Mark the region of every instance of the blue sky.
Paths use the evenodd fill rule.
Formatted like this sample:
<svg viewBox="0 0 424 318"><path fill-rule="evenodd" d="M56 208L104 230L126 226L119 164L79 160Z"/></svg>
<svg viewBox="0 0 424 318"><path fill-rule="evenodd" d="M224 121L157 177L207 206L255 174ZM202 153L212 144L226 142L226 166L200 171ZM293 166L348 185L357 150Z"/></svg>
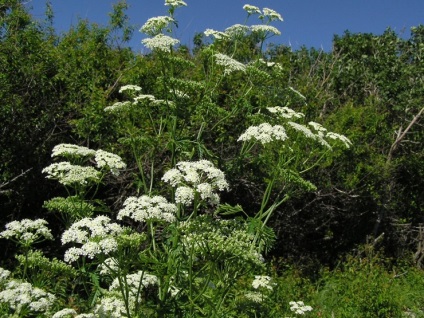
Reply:
<svg viewBox="0 0 424 318"><path fill-rule="evenodd" d="M331 50L333 35L337 34L341 35L345 31L380 34L389 27L402 37L409 37L411 27L424 23L424 0L252 0L248 1L240 0L184 0L188 5L177 10L175 15L179 23L179 27L174 36L178 38L185 44L191 47L194 34L210 28L220 31L236 23L244 23L247 14L242 8L244 4L256 5L260 8L267 7L279 12L285 21L272 24L282 32L281 36L272 38L272 42L291 46L296 50L302 45L309 47L321 48L327 51ZM77 23L79 18L87 19L102 25L106 25L108 20L108 14L112 9L113 0L51 0L55 15L55 27L60 32L64 32ZM164 5L164 0L126 0L130 6L128 13L131 22L138 30L148 18L167 14L167 9ZM30 0L26 5L32 8L35 19L42 18L45 7L45 0ZM144 51L141 41L145 36L136 31L130 44L136 51ZM258 24L259 20L252 16L248 21L247 25Z"/></svg>

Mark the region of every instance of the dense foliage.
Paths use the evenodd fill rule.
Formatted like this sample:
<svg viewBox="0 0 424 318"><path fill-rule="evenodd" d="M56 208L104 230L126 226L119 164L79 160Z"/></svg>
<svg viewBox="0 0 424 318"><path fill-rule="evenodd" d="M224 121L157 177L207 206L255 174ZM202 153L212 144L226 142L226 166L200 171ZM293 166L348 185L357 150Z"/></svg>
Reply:
<svg viewBox="0 0 424 318"><path fill-rule="evenodd" d="M335 37L331 53L308 48L293 51L286 46L272 44L272 36L278 36L281 16L273 10L244 6L252 26L236 25L221 31L209 30L195 36L193 51L172 37L175 9L184 10L184 1L166 1L169 15L150 19L141 29L149 54L141 55L124 46L132 35L124 0L115 4L108 27L82 20L65 34L57 35L53 29L54 11L47 2L45 21L35 21L20 0L0 1L0 98L1 102L0 165L0 204L2 233L0 266L14 271L0 270L0 290L35 293L36 288L44 288L43 302L52 303L55 311L65 308L81 313L93 310L101 317L115 317L104 308L122 308L123 316L209 316L278 317L305 310L306 315L310 307L289 301L305 300L320 315L329 317L400 317L406 313L422 314L422 291L413 289L423 283L424 249L424 159L422 118L424 109L424 25L413 27L409 39L403 39L389 29L381 35L345 33ZM45 312L44 307L7 308L6 294L0 293L0 312L30 316L30 311ZM52 233L43 222L30 223L39 218L47 220Z"/></svg>

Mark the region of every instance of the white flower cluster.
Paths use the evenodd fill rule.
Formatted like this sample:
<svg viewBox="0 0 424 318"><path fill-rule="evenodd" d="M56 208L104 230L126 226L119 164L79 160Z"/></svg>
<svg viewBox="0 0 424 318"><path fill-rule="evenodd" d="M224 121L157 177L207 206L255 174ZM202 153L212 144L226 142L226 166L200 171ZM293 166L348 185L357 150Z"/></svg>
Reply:
<svg viewBox="0 0 424 318"><path fill-rule="evenodd" d="M249 15L256 14L261 14L261 12L259 8L255 6L247 4L243 6L243 8Z"/></svg>
<svg viewBox="0 0 424 318"><path fill-rule="evenodd" d="M288 119L295 118L303 118L304 116L304 114L300 112L297 112L287 107L284 107L277 106L273 107L268 107L267 110L272 113L276 114L281 117L284 118Z"/></svg>
<svg viewBox="0 0 424 318"><path fill-rule="evenodd" d="M257 289L261 287L265 288L269 290L273 290L273 289L270 276L256 275L255 278L252 283L252 287L255 289Z"/></svg>
<svg viewBox="0 0 424 318"><path fill-rule="evenodd" d="M126 309L125 304L123 300L115 297L105 297L101 299L100 304L97 304L95 308L94 307L94 312L99 318L101 317L114 318L120 318L125 317Z"/></svg>
<svg viewBox="0 0 424 318"><path fill-rule="evenodd" d="M126 164L123 161L121 157L115 154L100 149L95 152L95 160L98 168L102 169L105 168L109 170L114 175L119 175L119 170L122 170L126 168Z"/></svg>
<svg viewBox="0 0 424 318"><path fill-rule="evenodd" d="M303 125L293 122L288 122L288 125L292 127L293 129L302 133L306 138L310 138L311 139L316 140L316 135L307 127Z"/></svg>
<svg viewBox="0 0 424 318"><path fill-rule="evenodd" d="M190 96L182 91L174 89L175 90L170 90L171 93L175 94L176 97L181 98L190 98Z"/></svg>
<svg viewBox="0 0 424 318"><path fill-rule="evenodd" d="M188 5L183 1L181 0L165 0L165 6L169 6L177 8L177 7L186 6Z"/></svg>
<svg viewBox="0 0 424 318"><path fill-rule="evenodd" d="M54 163L42 170L42 172L47 174L47 178L57 180L64 185L70 185L77 184L86 185L90 182L99 182L101 177L101 173L93 167L89 166L85 166L75 165L69 162L65 161L64 162ZM52 153L53 157L61 156L88 157L94 157L98 168L110 170L113 175L118 175L120 169L125 169L126 165L120 156L100 149L96 151L85 147L69 144L59 144L54 147Z"/></svg>
<svg viewBox="0 0 424 318"><path fill-rule="evenodd" d="M20 221L13 221L6 224L6 230L0 233L0 237L13 240L21 243L25 245L30 245L37 242L47 239L54 240L50 230L47 226L48 222L42 219L32 220L28 219L24 219Z"/></svg>
<svg viewBox="0 0 424 318"><path fill-rule="evenodd" d="M258 14L260 15L259 19L267 18L268 22L277 21L283 21L283 19L281 15L274 10L267 8L263 8L262 11L257 7L252 5L247 4L243 6L243 8L248 14L249 15Z"/></svg>
<svg viewBox="0 0 424 318"><path fill-rule="evenodd" d="M235 25L229 27L225 29L225 34L233 38L235 38L246 35L249 31L250 29L248 26L239 24L235 24Z"/></svg>
<svg viewBox="0 0 424 318"><path fill-rule="evenodd" d="M336 140L340 140L344 144L346 148L350 148L352 143L346 136L342 135L332 132L327 132L326 128L319 124L314 122L307 123L317 132L313 133L308 127L297 123L289 122L287 123L294 129L304 134L304 136L311 139L316 140L322 145L328 148L328 149L332 149L331 145L324 138Z"/></svg>
<svg viewBox="0 0 424 318"><path fill-rule="evenodd" d="M71 225L71 227L63 233L61 238L62 244L73 243L83 244L80 248L74 247L69 248L65 253L64 261L69 263L77 260L81 256L86 256L92 259L99 254L108 254L117 250L118 244L115 238L117 236L125 230L122 227L116 223L111 223L109 218L105 216L99 216L95 218L84 218Z"/></svg>
<svg viewBox="0 0 424 318"><path fill-rule="evenodd" d="M159 196L155 196L151 197L144 195L140 197L130 197L125 200L124 204L124 208L118 212L117 219L121 220L125 217L128 217L138 222L145 222L150 220L157 221L174 222L176 219L175 214L177 210L176 205L168 202L165 197Z"/></svg>
<svg viewBox="0 0 424 318"><path fill-rule="evenodd" d="M141 27L140 32L142 32L149 35L150 36L155 36L161 33L164 28L168 27L169 24L174 22L176 21L172 18L168 16L157 16L159 17L155 17L148 19L146 23Z"/></svg>
<svg viewBox="0 0 424 318"><path fill-rule="evenodd" d="M270 22L273 21L283 21L283 19L281 15L277 12L274 10L267 8L263 8L262 13L263 11L263 16L267 18Z"/></svg>
<svg viewBox="0 0 424 318"><path fill-rule="evenodd" d="M119 90L119 93L121 93L125 91L137 91L135 92L141 91L141 87L136 85L126 85L122 86Z"/></svg>
<svg viewBox="0 0 424 318"><path fill-rule="evenodd" d="M254 25L250 28L253 33L258 33L262 35L274 34L275 35L281 35L281 33L277 28L270 25Z"/></svg>
<svg viewBox="0 0 424 318"><path fill-rule="evenodd" d="M11 273L10 271L5 269L1 267L0 268L0 285L2 284L10 277Z"/></svg>
<svg viewBox="0 0 424 318"><path fill-rule="evenodd" d="M55 157L60 156L65 157L69 156L84 157L90 157L94 155L95 151L86 147L72 144L58 144L53 148L51 157Z"/></svg>
<svg viewBox="0 0 424 318"><path fill-rule="evenodd" d="M78 184L85 185L91 182L99 182L101 173L94 168L89 166L85 167L84 166L74 165L69 162L60 162L58 163L54 163L47 167L42 170L42 172L47 174L47 179L53 179L58 180L58 182L64 185L69 185Z"/></svg>
<svg viewBox="0 0 424 318"><path fill-rule="evenodd" d="M316 134L322 138L324 138L326 135L327 129L320 124L315 122L312 122L312 121L307 124L310 126L315 130Z"/></svg>
<svg viewBox="0 0 424 318"><path fill-rule="evenodd" d="M164 174L162 180L168 183L173 187L177 187L175 194L177 203L181 203L184 205L189 205L193 202L196 192L200 195L201 199L213 204L219 203L219 196L215 191L221 191L228 190L229 186L222 171L214 167L213 163L207 160L200 160L194 162L184 161L177 163L176 168L171 169Z"/></svg>
<svg viewBox="0 0 424 318"><path fill-rule="evenodd" d="M105 112L117 113L125 111L129 109L132 105L133 104L129 101L125 101L123 102L117 102L110 106L108 106L105 108L104 109Z"/></svg>
<svg viewBox="0 0 424 318"><path fill-rule="evenodd" d="M77 313L74 309L69 308L65 308L55 313L52 317L53 318L65 318L74 317L78 314Z"/></svg>
<svg viewBox="0 0 424 318"><path fill-rule="evenodd" d="M226 55L221 53L218 53L214 55L214 56L216 60L216 64L220 65L224 67L224 75L228 75L236 71L240 71L245 72L246 68L246 66L245 65Z"/></svg>
<svg viewBox="0 0 424 318"><path fill-rule="evenodd" d="M118 291L122 288L127 289L129 294L129 303L136 303L136 301L140 301L141 293L140 288L146 288L150 286L157 285L158 283L158 278L154 275L149 274L143 271L138 271L138 272L131 274L126 275L125 277L121 278L121 281L124 280L124 286L120 286L119 278L115 278L112 282L109 288L109 291Z"/></svg>
<svg viewBox="0 0 424 318"><path fill-rule="evenodd" d="M314 309L310 306L305 305L303 301L299 301L295 302L296 301L292 301L288 304L290 304L290 310L299 315L304 315L305 313L313 310Z"/></svg>
<svg viewBox="0 0 424 318"><path fill-rule="evenodd" d="M146 101L152 102L156 100L156 99L153 95L147 94L141 94L134 98L134 102L136 103Z"/></svg>
<svg viewBox="0 0 424 318"><path fill-rule="evenodd" d="M41 289L34 287L29 283L25 282L21 282L16 280L10 280L5 286L5 290L0 292L0 303L4 303L8 305L10 309L14 310L15 314L19 314L24 311L29 311L35 313L48 312L53 305L56 299L54 295L46 292Z"/></svg>
<svg viewBox="0 0 424 318"><path fill-rule="evenodd" d="M223 39L228 37L229 36L225 33L220 31L216 31L212 29L206 29L204 32L205 36L212 36L216 39L218 40Z"/></svg>
<svg viewBox="0 0 424 318"><path fill-rule="evenodd" d="M267 66L267 67L271 67L275 65L277 63L273 62L270 62L265 60L261 58L259 60L260 64L261 63Z"/></svg>
<svg viewBox="0 0 424 318"><path fill-rule="evenodd" d="M151 50L159 50L165 52L169 52L171 51L171 47L176 45L180 42L179 40L163 34L159 34L151 38L143 39L142 42L145 46Z"/></svg>
<svg viewBox="0 0 424 318"><path fill-rule="evenodd" d="M263 301L263 297L262 293L256 292L248 292L244 294L244 296L245 298L256 303L261 303Z"/></svg>
<svg viewBox="0 0 424 318"><path fill-rule="evenodd" d="M118 261L116 258L112 257L105 259L103 263L101 263L98 267L99 270L101 275L105 275L112 274L112 270L113 272L117 272L119 270L119 266Z"/></svg>
<svg viewBox="0 0 424 318"><path fill-rule="evenodd" d="M353 144L352 143L346 136L342 135L332 132L328 132L326 135L327 138L338 140L342 141L346 147L347 148L351 148L349 147Z"/></svg>
<svg viewBox="0 0 424 318"><path fill-rule="evenodd" d="M243 141L256 140L264 144L268 143L275 140L279 140L283 141L288 138L285 130L283 126L279 125L275 125L273 126L268 123L263 123L258 126L250 126L238 139L238 141Z"/></svg>

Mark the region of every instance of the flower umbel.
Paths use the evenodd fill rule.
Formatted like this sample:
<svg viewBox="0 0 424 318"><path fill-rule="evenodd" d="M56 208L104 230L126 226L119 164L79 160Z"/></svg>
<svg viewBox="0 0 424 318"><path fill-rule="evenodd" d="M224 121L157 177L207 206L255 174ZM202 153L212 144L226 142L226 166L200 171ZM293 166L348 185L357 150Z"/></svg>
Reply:
<svg viewBox="0 0 424 318"><path fill-rule="evenodd" d="M95 160L97 164L97 167L101 169L106 169L110 170L113 175L119 175L119 170L125 169L126 165L123 161L121 157L115 154L100 149L95 152Z"/></svg>
<svg viewBox="0 0 424 318"><path fill-rule="evenodd" d="M177 8L177 7L186 6L187 6L186 2L185 2L181 0L165 0L165 6L169 6Z"/></svg>
<svg viewBox="0 0 424 318"><path fill-rule="evenodd" d="M95 151L86 147L72 144L58 144L53 148L51 157L59 157L57 156L66 157L92 157L95 153Z"/></svg>
<svg viewBox="0 0 424 318"><path fill-rule="evenodd" d="M169 24L174 22L176 21L172 18L168 16L158 16L160 17L156 17L148 19L146 23L141 27L140 32L142 32L149 35L150 36L155 36L161 33L164 28L168 27Z"/></svg>
<svg viewBox="0 0 424 318"><path fill-rule="evenodd" d="M73 243L83 244L80 248L74 247L69 248L65 253L64 261L69 263L77 260L81 256L86 256L92 259L99 254L108 254L117 250L118 246L116 239L116 237L124 231L122 227L116 223L112 223L108 217L104 216L99 216L95 218L84 218L72 224L70 228L63 233L61 238L62 244Z"/></svg>
<svg viewBox="0 0 424 318"><path fill-rule="evenodd" d="M222 171L214 167L214 166L209 160L200 160L194 162L184 161L177 163L176 168L171 169L164 174L162 180L172 186L177 188L175 193L176 197L176 202L185 205L190 205L193 201L196 193L204 200L212 204L217 204L219 201L219 197L215 191L222 191L228 189L228 184Z"/></svg>
<svg viewBox="0 0 424 318"><path fill-rule="evenodd" d="M165 52L171 52L171 48L181 42L180 41L176 39L166 35L163 34L159 34L151 38L143 39L142 42L145 46L151 50L157 50Z"/></svg>
<svg viewBox="0 0 424 318"><path fill-rule="evenodd" d="M15 314L19 314L24 311L28 311L33 313L37 313L49 311L53 304L56 298L53 294L48 293L38 288L32 286L30 283L17 281L18 280L10 280L6 285L4 290L0 292L0 303L4 303L8 305L10 309L14 310Z"/></svg>
<svg viewBox="0 0 424 318"><path fill-rule="evenodd" d="M130 197L125 200L124 204L124 208L119 211L117 218L118 220L122 220L124 217L128 217L138 222L145 222L151 220L156 221L175 222L175 215L177 208L175 204L169 203L164 197L160 196L155 196L151 197L144 195L140 197Z"/></svg>
<svg viewBox="0 0 424 318"><path fill-rule="evenodd" d="M268 123L263 123L258 126L252 126L247 129L238 139L238 141L246 141L255 140L265 144L275 140L279 140L283 141L287 139L287 135L283 126L279 125L272 126Z"/></svg>
<svg viewBox="0 0 424 318"><path fill-rule="evenodd" d="M290 310L299 315L304 315L306 312L311 311L314 309L310 306L305 305L303 301L299 301L295 302L296 301L292 301L288 304L290 304Z"/></svg>
<svg viewBox="0 0 424 318"><path fill-rule="evenodd" d="M47 226L48 222L42 219L32 220L28 219L24 219L20 221L13 221L5 225L6 230L0 233L0 237L3 237L7 239L10 239L23 245L28 246L35 243L43 241L46 239L53 240L53 237L50 230Z"/></svg>
<svg viewBox="0 0 424 318"><path fill-rule="evenodd" d="M267 110L272 113L277 114L277 115L287 119L296 118L303 118L304 116L304 114L300 112L297 112L287 107L284 107L276 106L274 107L268 107Z"/></svg>
<svg viewBox="0 0 424 318"><path fill-rule="evenodd" d="M255 289L262 288L267 288L265 289L273 290L273 288L271 282L271 278L268 276L257 275L253 281L252 283L252 287Z"/></svg>
<svg viewBox="0 0 424 318"><path fill-rule="evenodd" d="M74 165L69 162L60 162L58 163L54 163L47 167L42 170L42 172L47 174L47 179L53 179L58 180L58 182L64 185L73 185L77 184L82 185L86 185L92 182L100 182L100 172L92 167L87 167L76 165Z"/></svg>
<svg viewBox="0 0 424 318"><path fill-rule="evenodd" d="M281 15L277 12L274 10L267 8L263 8L263 16L268 18L269 21L283 21L283 19Z"/></svg>
<svg viewBox="0 0 424 318"><path fill-rule="evenodd" d="M261 12L259 8L255 6L247 4L243 6L243 8L249 15L256 14L261 14Z"/></svg>
<svg viewBox="0 0 424 318"><path fill-rule="evenodd" d="M223 66L224 66L224 76L232 73L236 71L240 71L245 72L246 68L246 66L245 65L226 55L224 54L218 53L214 55L216 60L216 64Z"/></svg>

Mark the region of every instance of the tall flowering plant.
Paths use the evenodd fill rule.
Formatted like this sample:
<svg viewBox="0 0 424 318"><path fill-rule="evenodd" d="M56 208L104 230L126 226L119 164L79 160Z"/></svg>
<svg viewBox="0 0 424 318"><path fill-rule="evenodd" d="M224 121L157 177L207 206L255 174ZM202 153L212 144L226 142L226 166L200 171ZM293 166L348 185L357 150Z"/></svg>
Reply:
<svg viewBox="0 0 424 318"><path fill-rule="evenodd" d="M271 106L268 95L260 90L279 76L282 67L277 63L267 60L262 52L265 41L281 32L270 23L282 21L281 15L271 9L245 5L246 17L257 16L261 24L251 26L238 24L221 31L207 29L203 34L212 40L202 51L202 78L191 77L195 63L178 52L179 39L173 38L173 30L177 25L175 10L187 4L182 0L165 0L169 15L149 19L139 30L148 36L141 41L149 51L148 56L160 69L152 89L129 83L119 89L122 99L105 108L105 115L115 117L122 125L119 142L130 149L134 163L127 165L120 156L100 149L94 150L80 145L58 144L51 153L56 162L42 170L46 177L63 185L68 196L54 198L44 203L47 209L63 216L65 227L60 240L64 249L63 261L53 260L29 251L33 244L53 238L44 220L9 223L0 237L13 240L27 249L23 278L30 278L25 271L31 264L68 273L69 280L65 289L72 296L59 300L22 282L14 282L9 273L0 269L0 288L0 302L9 304L16 314L23 308L55 317L119 317L170 316L195 317L200 316L223 317L257 313L274 288L273 278L268 276L264 253L271 247L276 235L268 224L273 214L297 189L314 190L315 186L303 177L307 171L314 168L338 145L350 148L351 144L347 137L329 131L319 123L311 122L305 123L303 114L285 106ZM231 180L225 173L226 167L233 172L244 169L249 165L257 167L265 182L257 211L243 201L233 207L222 196L232 197ZM119 208L110 208L96 197L102 184L119 175L123 170L127 176L135 171L135 187L128 186L129 196L122 199ZM248 36L258 39L255 58L251 61L239 60L239 47ZM20 306L11 299L24 289L35 300ZM298 315L311 309L298 302L291 305ZM231 82L237 88L230 92L226 91ZM13 296L3 292L5 288L11 288Z"/></svg>
<svg viewBox="0 0 424 318"><path fill-rule="evenodd" d="M96 208L92 199L95 197L97 192L105 177L109 174L115 177L119 175L120 171L124 170L126 166L121 157L115 154L105 151L101 149L93 150L86 147L70 144L59 144L52 149L52 158L63 158L65 161L56 162L43 169L43 171L48 179L56 180L63 185L69 197L57 197L45 202L45 206L48 210L53 211L60 212L67 224L81 218L91 216L94 212Z"/></svg>

